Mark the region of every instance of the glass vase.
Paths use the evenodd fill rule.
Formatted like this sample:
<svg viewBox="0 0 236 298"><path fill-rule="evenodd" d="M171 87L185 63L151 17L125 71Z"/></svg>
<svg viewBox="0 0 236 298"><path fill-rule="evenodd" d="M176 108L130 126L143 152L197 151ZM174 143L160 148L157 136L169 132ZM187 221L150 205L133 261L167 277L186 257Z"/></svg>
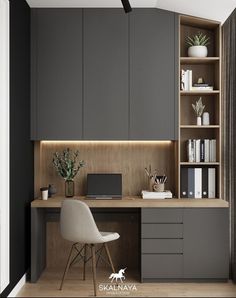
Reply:
<svg viewBox="0 0 236 298"><path fill-rule="evenodd" d="M66 180L65 183L65 196L68 197L73 197L74 195L74 181L72 180Z"/></svg>

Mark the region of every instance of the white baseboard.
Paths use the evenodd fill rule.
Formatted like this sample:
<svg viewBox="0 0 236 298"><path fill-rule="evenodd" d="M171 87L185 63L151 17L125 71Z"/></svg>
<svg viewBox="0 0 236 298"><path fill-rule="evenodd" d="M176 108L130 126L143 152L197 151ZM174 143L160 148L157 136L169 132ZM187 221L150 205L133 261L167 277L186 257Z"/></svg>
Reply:
<svg viewBox="0 0 236 298"><path fill-rule="evenodd" d="M8 296L9 297L16 297L19 292L24 285L25 285L26 281L26 273L25 273L14 288Z"/></svg>

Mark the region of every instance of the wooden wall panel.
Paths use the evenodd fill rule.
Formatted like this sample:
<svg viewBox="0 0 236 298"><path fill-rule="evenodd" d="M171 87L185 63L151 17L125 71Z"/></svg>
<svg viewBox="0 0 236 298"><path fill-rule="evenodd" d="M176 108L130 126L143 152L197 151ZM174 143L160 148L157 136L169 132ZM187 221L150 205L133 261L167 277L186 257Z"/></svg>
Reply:
<svg viewBox="0 0 236 298"><path fill-rule="evenodd" d="M57 195L64 195L64 181L57 173L52 163L53 153L56 151L61 151L68 147L74 150L79 149L80 153L80 158L86 162L86 167L82 168L78 176L75 180L75 195L86 195L86 177L87 173L122 173L123 179L123 196L140 195L141 190L147 189L147 178L144 172L144 168L152 165L153 170L157 169L160 175L165 174L169 177L166 185L166 189L170 189L176 195L175 178L175 169L176 165L175 158L175 142L167 142L46 142L42 142L35 142L35 197L40 196L39 188L49 184L55 184L57 191Z"/></svg>

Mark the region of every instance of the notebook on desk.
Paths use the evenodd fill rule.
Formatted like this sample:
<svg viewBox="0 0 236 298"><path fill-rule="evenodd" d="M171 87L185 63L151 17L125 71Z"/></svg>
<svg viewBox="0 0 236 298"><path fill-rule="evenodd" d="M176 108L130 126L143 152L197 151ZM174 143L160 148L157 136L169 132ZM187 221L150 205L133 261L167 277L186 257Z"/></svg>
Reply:
<svg viewBox="0 0 236 298"><path fill-rule="evenodd" d="M122 197L122 174L106 173L99 174L95 173L97 174L87 174L87 194L86 198L89 199L121 199Z"/></svg>

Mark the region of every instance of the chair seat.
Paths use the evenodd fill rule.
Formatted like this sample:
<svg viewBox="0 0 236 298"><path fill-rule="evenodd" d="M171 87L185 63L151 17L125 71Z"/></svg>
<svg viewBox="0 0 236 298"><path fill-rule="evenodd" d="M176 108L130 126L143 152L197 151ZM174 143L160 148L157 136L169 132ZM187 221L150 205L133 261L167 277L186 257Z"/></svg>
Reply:
<svg viewBox="0 0 236 298"><path fill-rule="evenodd" d="M109 242L117 239L121 236L117 233L115 232L100 232L100 233L102 237L102 241L105 242Z"/></svg>

